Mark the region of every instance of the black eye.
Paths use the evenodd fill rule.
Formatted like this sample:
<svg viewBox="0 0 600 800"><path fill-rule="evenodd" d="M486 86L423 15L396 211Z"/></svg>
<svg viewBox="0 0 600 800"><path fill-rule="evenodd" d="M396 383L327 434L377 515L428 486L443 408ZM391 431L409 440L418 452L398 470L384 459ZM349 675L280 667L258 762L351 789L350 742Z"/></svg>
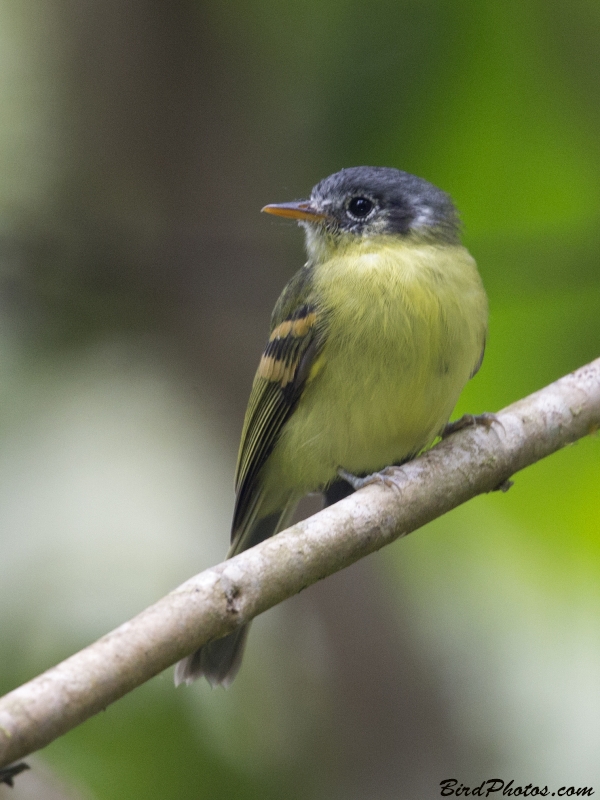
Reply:
<svg viewBox="0 0 600 800"><path fill-rule="evenodd" d="M360 219L367 217L374 207L374 202L365 197L353 197L349 202L347 206L347 210L352 217Z"/></svg>

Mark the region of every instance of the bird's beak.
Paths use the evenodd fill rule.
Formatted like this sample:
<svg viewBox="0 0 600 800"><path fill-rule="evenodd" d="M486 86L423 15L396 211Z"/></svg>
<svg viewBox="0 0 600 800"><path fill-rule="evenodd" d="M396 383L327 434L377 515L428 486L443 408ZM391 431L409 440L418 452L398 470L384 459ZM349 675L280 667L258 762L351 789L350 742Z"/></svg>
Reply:
<svg viewBox="0 0 600 800"><path fill-rule="evenodd" d="M298 201L278 204L270 204L261 209L261 211L267 213L283 217L316 222L328 218L328 215L318 210L308 201Z"/></svg>

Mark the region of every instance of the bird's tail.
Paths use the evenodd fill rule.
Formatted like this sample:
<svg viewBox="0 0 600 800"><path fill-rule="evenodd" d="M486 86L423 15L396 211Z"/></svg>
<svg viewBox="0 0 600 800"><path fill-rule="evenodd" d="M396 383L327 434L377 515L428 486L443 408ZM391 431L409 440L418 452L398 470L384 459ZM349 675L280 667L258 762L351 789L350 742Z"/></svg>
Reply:
<svg viewBox="0 0 600 800"><path fill-rule="evenodd" d="M250 625L248 622L222 638L211 641L177 663L174 678L176 687L182 683L190 684L197 679L204 676L213 688L220 685L226 688L232 683L240 668ZM293 513L296 503L291 503L283 510L258 519L253 522L248 535L244 536L243 545L240 549L234 544L228 554L228 558L263 541L286 527Z"/></svg>
<svg viewBox="0 0 600 800"><path fill-rule="evenodd" d="M174 679L176 687L182 683L190 684L197 679L204 676L213 688L221 684L225 689L232 683L240 668L250 624L248 623L222 638L210 642L176 664Z"/></svg>

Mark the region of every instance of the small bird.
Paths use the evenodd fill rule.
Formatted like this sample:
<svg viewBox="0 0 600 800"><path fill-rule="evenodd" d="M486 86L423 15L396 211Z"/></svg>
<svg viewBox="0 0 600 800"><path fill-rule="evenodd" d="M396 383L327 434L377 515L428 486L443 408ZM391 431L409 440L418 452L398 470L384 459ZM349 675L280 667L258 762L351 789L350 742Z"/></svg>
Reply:
<svg viewBox="0 0 600 800"><path fill-rule="evenodd" d="M466 382L479 370L484 354L488 315L487 298L474 260L460 242L460 222L450 196L425 180L391 167L352 167L328 176L314 187L308 200L268 205L262 211L296 220L305 230L308 259L283 290L272 314L270 334L256 373L243 426L235 481L236 497L228 558L252 547L286 527L299 500L309 492L322 491L328 505L378 477L371 474L413 458L441 434ZM239 669L249 626L245 624L229 635L210 642L177 664L174 681L190 683L204 674L211 685L229 686Z"/></svg>

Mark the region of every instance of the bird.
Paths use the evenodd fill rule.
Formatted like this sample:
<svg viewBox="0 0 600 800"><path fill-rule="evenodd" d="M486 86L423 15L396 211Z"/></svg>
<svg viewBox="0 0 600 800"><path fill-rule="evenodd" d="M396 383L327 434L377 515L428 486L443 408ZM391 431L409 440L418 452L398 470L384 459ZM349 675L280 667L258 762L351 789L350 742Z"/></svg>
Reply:
<svg viewBox="0 0 600 800"><path fill-rule="evenodd" d="M283 289L272 314L269 336L254 379L243 426L235 479L236 495L228 559L286 528L299 500L308 493L323 492L327 506L381 476L381 469L413 459L443 432L463 388L482 364L487 334L488 301L475 261L460 241L461 224L451 196L424 179L393 167L346 167L317 183L307 200L266 205L261 211L297 221L305 232L307 261ZM203 675L212 686L230 686L240 667L249 628L248 622L222 638L211 641L176 665L175 684L190 683Z"/></svg>

